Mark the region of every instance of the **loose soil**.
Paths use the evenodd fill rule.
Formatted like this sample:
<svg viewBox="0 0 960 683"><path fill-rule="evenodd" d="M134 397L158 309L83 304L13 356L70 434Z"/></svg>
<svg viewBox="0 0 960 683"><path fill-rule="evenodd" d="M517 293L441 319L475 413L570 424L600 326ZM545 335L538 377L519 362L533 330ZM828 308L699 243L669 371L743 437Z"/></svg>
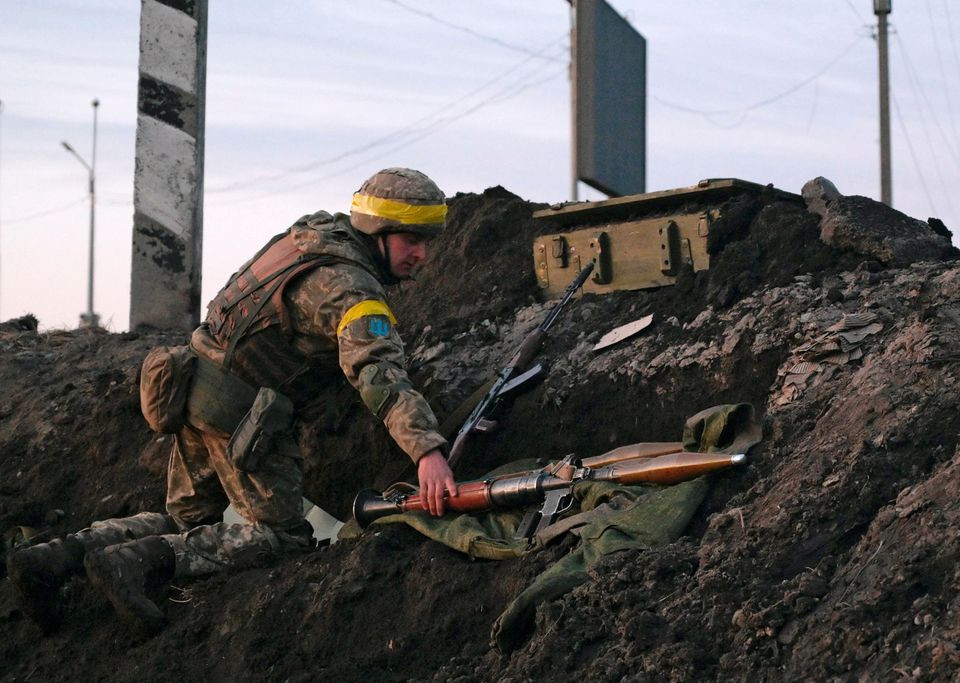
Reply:
<svg viewBox="0 0 960 683"><path fill-rule="evenodd" d="M750 402L764 425L764 441L750 452L750 466L720 474L684 536L668 546L616 554L597 567L586 584L538 609L534 628L522 648L503 656L489 645L491 625L509 601L576 542L572 538L513 562L473 561L402 526L376 526L360 538L256 568L180 583L157 596L171 624L151 640L132 635L79 577L66 585L63 629L44 639L15 606L8 582L0 580L0 677L4 680L544 680L570 676L590 680L945 680L960 668L960 534L960 417L956 400L960 377L960 264L950 259L893 268L819 241L819 220L800 203L764 194L727 200L722 223L712 227L710 271L682 273L676 287L578 298L557 322L541 356L550 362L545 380L513 401L497 431L472 441L460 476L466 479L520 457L590 456L635 441L677 440L685 418L712 404ZM138 365L150 347L184 342L178 333L36 332L36 321L25 317L0 326L0 531L27 527L49 535L72 532L95 520L162 508L167 440L149 432L138 411ZM533 206L500 187L451 199L450 228L417 281L401 287L392 301L410 357L411 374L443 419L497 370L546 313L531 268L530 241L551 228L531 221ZM328 387L298 426L307 462L307 496L344 517L356 490L410 475L408 464L348 387ZM846 315L873 313L883 329L862 340L862 357L825 366L799 389L788 384L807 345ZM639 336L597 354L591 347L604 332L649 313L656 322Z"/></svg>

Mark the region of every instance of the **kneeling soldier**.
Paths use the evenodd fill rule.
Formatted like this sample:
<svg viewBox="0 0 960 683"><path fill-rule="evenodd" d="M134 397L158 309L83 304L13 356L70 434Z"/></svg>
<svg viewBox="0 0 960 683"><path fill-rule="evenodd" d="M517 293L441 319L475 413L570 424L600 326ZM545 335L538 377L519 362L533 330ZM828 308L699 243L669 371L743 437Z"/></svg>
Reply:
<svg viewBox="0 0 960 683"><path fill-rule="evenodd" d="M224 568L256 565L264 556L312 548L312 529L302 516L303 467L291 424L295 415L335 373L342 373L374 414L383 420L392 438L417 463L420 487L433 514L442 514L444 489L456 495L454 480L441 449L446 445L429 404L411 385L404 369L404 351L383 288L407 278L425 258L429 240L441 232L447 215L443 192L426 175L410 169L392 168L375 173L354 195L350 215L320 212L300 218L288 231L275 237L234 274L209 305L206 320L191 336L191 350L196 358L184 425L177 431L168 466L166 514L144 513L128 518L102 521L66 538L19 551L8 558L8 572L23 611L47 633L60 625L59 587L82 570L104 592L120 615L151 633L164 626L164 613L147 597L147 592L176 577L204 576ZM247 524L219 522L228 503L232 504Z"/></svg>

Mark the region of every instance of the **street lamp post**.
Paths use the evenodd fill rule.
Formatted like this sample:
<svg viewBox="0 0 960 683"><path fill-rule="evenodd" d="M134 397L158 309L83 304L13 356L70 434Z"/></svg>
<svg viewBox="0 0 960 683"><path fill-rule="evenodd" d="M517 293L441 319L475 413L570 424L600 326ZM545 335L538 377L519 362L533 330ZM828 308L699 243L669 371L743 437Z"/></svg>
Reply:
<svg viewBox="0 0 960 683"><path fill-rule="evenodd" d="M97 116L99 101L95 98L92 102L93 112L93 128L92 163L88 164L74 149L68 142L62 141L63 147L75 157L88 171L89 181L90 212L89 231L88 276L87 299L87 311L80 315L80 327L99 327L99 315L94 312L93 304L94 274L95 217L95 171L97 132Z"/></svg>

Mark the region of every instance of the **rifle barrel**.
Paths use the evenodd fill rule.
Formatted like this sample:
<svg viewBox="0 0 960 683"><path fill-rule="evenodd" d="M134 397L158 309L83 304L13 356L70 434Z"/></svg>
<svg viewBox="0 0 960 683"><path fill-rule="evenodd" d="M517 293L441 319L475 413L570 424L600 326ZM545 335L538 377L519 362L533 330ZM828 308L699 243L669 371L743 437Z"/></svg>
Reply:
<svg viewBox="0 0 960 683"><path fill-rule="evenodd" d="M560 301L551 310L546 320L541 325L539 329L546 332L553 323L563 308L578 289L583 286L587 278L594 268L595 263L591 261L579 272L577 276L566 289Z"/></svg>

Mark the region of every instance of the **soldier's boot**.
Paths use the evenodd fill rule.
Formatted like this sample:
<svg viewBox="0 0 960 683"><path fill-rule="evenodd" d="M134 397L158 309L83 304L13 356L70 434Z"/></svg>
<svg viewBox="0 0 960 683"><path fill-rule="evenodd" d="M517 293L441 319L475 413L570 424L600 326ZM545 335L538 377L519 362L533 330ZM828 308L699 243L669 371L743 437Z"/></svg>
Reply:
<svg viewBox="0 0 960 683"><path fill-rule="evenodd" d="M7 560L7 574L16 596L16 602L21 611L46 634L56 631L61 622L62 610L60 599L60 588L73 576L83 572L84 546L76 536L69 535L64 538L26 548L9 554Z"/></svg>
<svg viewBox="0 0 960 683"><path fill-rule="evenodd" d="M88 553L83 562L88 578L108 599L122 619L149 635L159 632L166 624L166 616L146 594L164 585L173 577L176 561L173 547L159 536L151 536Z"/></svg>

